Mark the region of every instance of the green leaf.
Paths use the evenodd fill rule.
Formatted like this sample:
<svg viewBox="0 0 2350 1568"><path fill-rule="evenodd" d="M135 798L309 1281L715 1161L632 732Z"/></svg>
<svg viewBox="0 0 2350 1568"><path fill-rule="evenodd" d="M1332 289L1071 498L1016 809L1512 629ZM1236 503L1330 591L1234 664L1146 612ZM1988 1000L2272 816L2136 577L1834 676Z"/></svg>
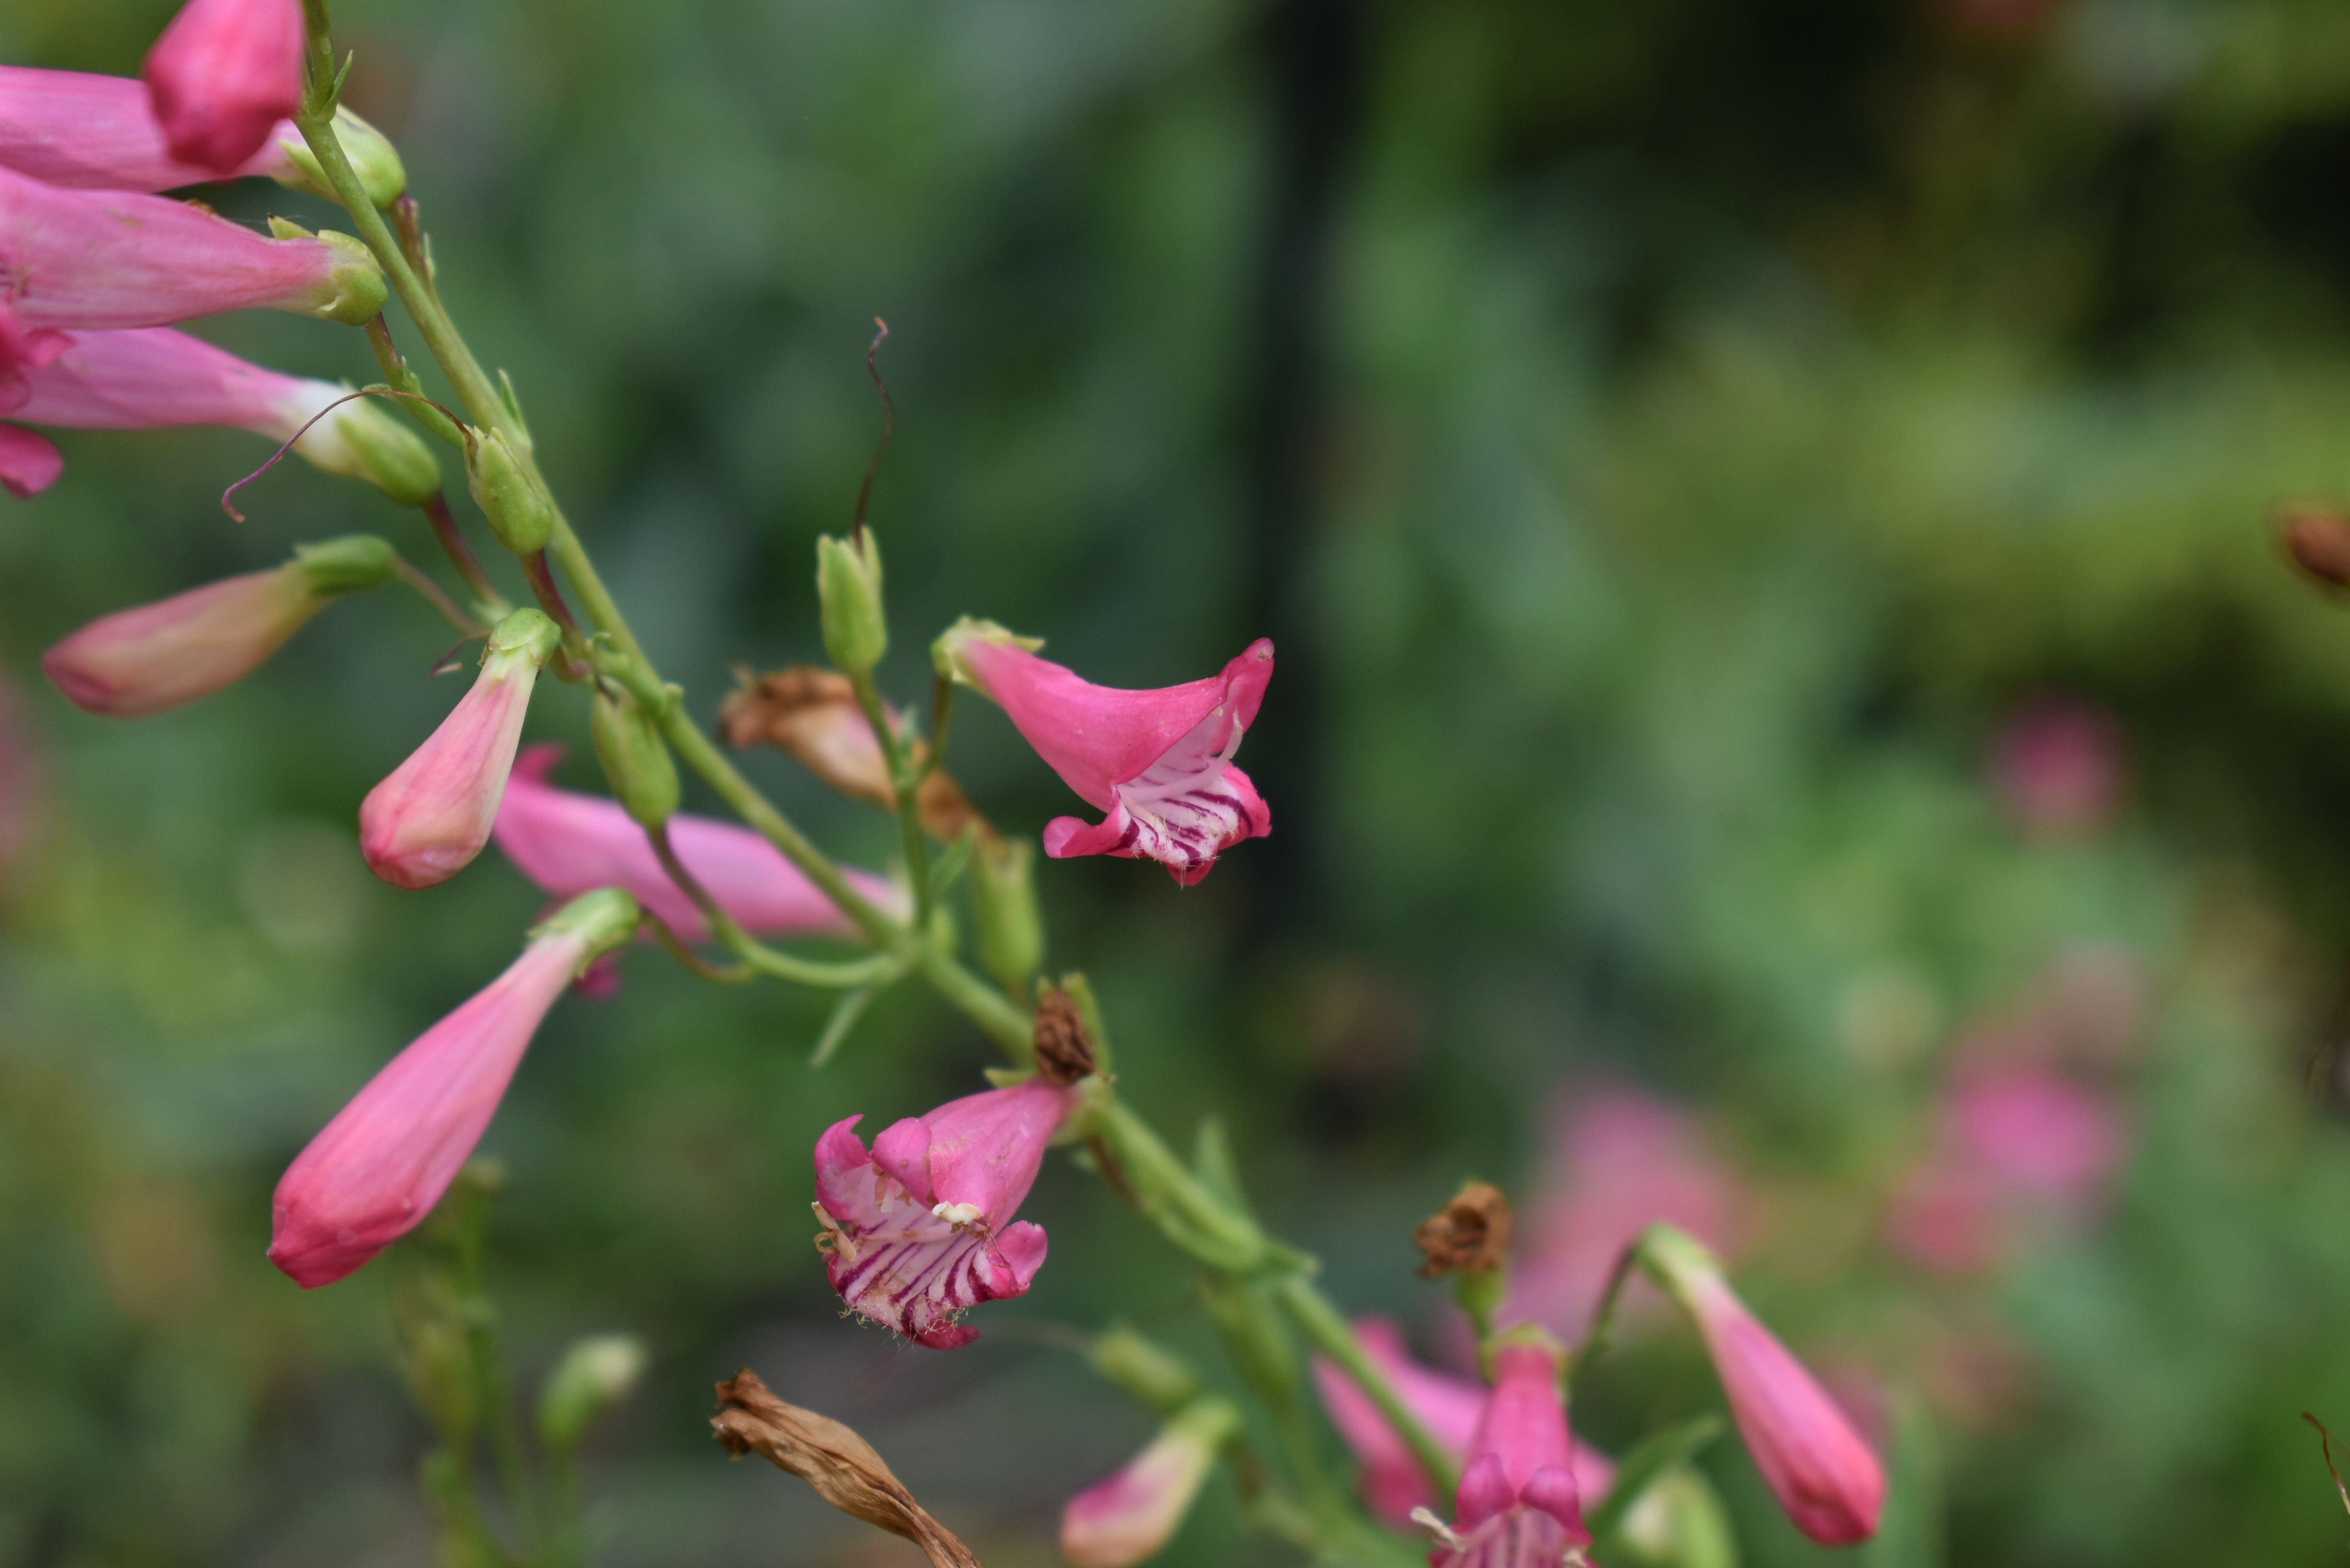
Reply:
<svg viewBox="0 0 2350 1568"><path fill-rule="evenodd" d="M837 1003L809 1058L811 1068L824 1066L837 1051L864 1012L879 988L868 985L844 992Z"/></svg>

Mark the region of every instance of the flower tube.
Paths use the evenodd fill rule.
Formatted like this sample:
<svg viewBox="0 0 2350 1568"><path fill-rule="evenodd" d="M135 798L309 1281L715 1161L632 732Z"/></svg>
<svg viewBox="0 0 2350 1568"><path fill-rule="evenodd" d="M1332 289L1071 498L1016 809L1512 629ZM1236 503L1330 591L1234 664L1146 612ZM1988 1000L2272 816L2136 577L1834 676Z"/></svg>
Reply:
<svg viewBox="0 0 2350 1568"><path fill-rule="evenodd" d="M376 876L398 887L417 889L442 883L471 863L488 841L515 756L536 676L559 645L560 632L552 619L535 608L522 608L510 614L491 634L475 683L429 739L364 798L359 814L361 852Z"/></svg>
<svg viewBox="0 0 2350 1568"><path fill-rule="evenodd" d="M1011 1222L1039 1171L1046 1145L1076 1102L1076 1092L1033 1081L951 1101L920 1118L905 1118L881 1133L868 1152L853 1129L861 1117L851 1116L829 1127L816 1145L816 1211L830 1283L857 1314L919 1344L945 1350L971 1343L977 1332L954 1321L963 1311L983 1302L1024 1295L1046 1254L1046 1233L1034 1222Z"/></svg>
<svg viewBox="0 0 2350 1568"><path fill-rule="evenodd" d="M1876 1457L1818 1382L1752 1314L1730 1288L1711 1253L1683 1232L1660 1225L1645 1233L1638 1245L1640 1261L1657 1281L1696 1321L1724 1387L1736 1425L1759 1470L1794 1523L1814 1541L1831 1546L1868 1540L1876 1532L1884 1500L1886 1478Z"/></svg>
<svg viewBox="0 0 2350 1568"><path fill-rule="evenodd" d="M285 237L269 238L182 202L134 192L60 189L11 170L0 169L0 275L9 279L8 306L22 329L91 329L160 326L234 309L270 307L359 326L379 313L388 296L380 268L360 242L339 234L312 234L284 225ZM0 372L14 374L22 365L9 363Z"/></svg>
<svg viewBox="0 0 2350 1568"><path fill-rule="evenodd" d="M1224 1398L1205 1398L1195 1402L1170 1419L1159 1436L1118 1472L1073 1497L1064 1508L1060 1536L1062 1556L1076 1568L1128 1568L1163 1551L1180 1526L1213 1466L1218 1450L1240 1429L1240 1412Z"/></svg>
<svg viewBox="0 0 2350 1568"><path fill-rule="evenodd" d="M303 104L306 30L300 0L189 0L152 47L142 69L154 113L174 158L224 174L234 173L261 149L276 127Z"/></svg>
<svg viewBox="0 0 2350 1568"><path fill-rule="evenodd" d="M366 481L403 504L421 505L441 488L440 468L421 437L369 399L353 399L347 385L272 372L172 327L78 332L47 365L22 370L21 400L10 416L28 423L68 428L125 430L210 424L246 430L280 442L294 440L296 451L321 470Z"/></svg>
<svg viewBox="0 0 2350 1568"><path fill-rule="evenodd" d="M562 992L595 958L629 938L639 914L626 894L607 888L574 900L534 933L526 950L497 980L415 1040L376 1075L303 1151L281 1179L274 1197L270 1260L305 1289L328 1284L349 1274L422 1220L442 1196L480 1140L540 1023Z"/></svg>
<svg viewBox="0 0 2350 1568"><path fill-rule="evenodd" d="M345 594L384 585L395 575L397 558L389 543L369 535L353 535L297 548L295 559L272 570L227 578L159 602L106 616L56 644L42 658L44 672L61 693L87 712L118 718L144 717L179 707L232 684L265 661L326 605Z"/></svg>
<svg viewBox="0 0 2350 1568"><path fill-rule="evenodd" d="M1469 1461L1457 1489L1454 1519L1448 1527L1423 1508L1415 1517L1432 1530L1439 1542L1430 1560L1432 1568L1557 1568L1571 1549L1590 1544L1571 1462L1571 1438L1558 1382L1564 1354L1541 1330L1519 1330L1497 1342L1492 1355L1494 1380L1471 1444Z"/></svg>
<svg viewBox="0 0 2350 1568"><path fill-rule="evenodd" d="M683 940L702 941L709 935L700 911L672 882L650 847L644 830L615 802L551 785L547 776L564 755L560 744L530 746L515 762L492 830L498 847L523 874L549 894L564 898L601 885L624 888ZM691 875L747 932L759 936L847 935L854 929L826 896L760 834L734 825L680 813L668 820L671 846ZM845 867L844 874L859 893L882 909L902 915L906 900L897 887L869 873Z"/></svg>
<svg viewBox="0 0 2350 1568"><path fill-rule="evenodd" d="M1128 691L1095 686L1030 651L1037 644L989 623L965 619L940 638L933 653L941 674L975 688L1003 708L1024 738L1075 792L1108 815L1098 826L1065 816L1047 825L1043 839L1047 855L1058 857L1101 854L1160 860L1181 886L1194 885L1207 875L1222 850L1271 831L1270 811L1246 775L1231 763L1246 727L1253 723L1273 673L1274 646L1260 639L1212 678L1155 691Z"/></svg>
<svg viewBox="0 0 2350 1568"><path fill-rule="evenodd" d="M148 88L134 78L0 65L0 165L54 186L153 192L241 176L266 177L289 187L332 196L299 130L289 121L280 120L252 156L232 169L221 170L175 158L151 109ZM335 130L363 185L378 206L387 206L405 190L405 171L390 140L348 109L336 110Z"/></svg>
<svg viewBox="0 0 2350 1568"><path fill-rule="evenodd" d="M0 424L0 486L19 499L26 499L50 487L63 472L63 456L52 442L37 433L15 425Z"/></svg>

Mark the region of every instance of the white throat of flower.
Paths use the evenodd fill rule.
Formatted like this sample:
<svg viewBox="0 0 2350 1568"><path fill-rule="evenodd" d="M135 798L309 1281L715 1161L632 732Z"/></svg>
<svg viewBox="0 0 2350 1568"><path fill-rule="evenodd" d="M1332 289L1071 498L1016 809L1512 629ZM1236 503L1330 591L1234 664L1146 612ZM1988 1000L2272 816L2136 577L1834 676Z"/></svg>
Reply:
<svg viewBox="0 0 2350 1568"><path fill-rule="evenodd" d="M1223 725L1225 708L1221 703L1184 737L1133 779L1111 786L1125 824L1120 849L1190 871L1212 861L1220 851L1241 840L1247 831L1245 808L1241 797L1224 784L1226 769L1239 748L1245 728L1235 722L1221 749L1211 749L1214 733Z"/></svg>

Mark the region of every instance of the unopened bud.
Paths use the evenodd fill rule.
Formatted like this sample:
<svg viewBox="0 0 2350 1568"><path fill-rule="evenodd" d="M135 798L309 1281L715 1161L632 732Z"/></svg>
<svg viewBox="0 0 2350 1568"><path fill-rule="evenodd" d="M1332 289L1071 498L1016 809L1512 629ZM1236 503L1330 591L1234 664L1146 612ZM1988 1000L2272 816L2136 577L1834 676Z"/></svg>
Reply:
<svg viewBox="0 0 2350 1568"><path fill-rule="evenodd" d="M1094 1074L1097 1069L1096 1054L1076 1002L1066 990L1047 986L1039 998L1035 1012L1034 1050L1039 1074L1045 1081L1057 1086L1068 1086Z"/></svg>
<svg viewBox="0 0 2350 1568"><path fill-rule="evenodd" d="M1169 1421L1157 1438L1119 1470L1071 1499L1064 1510L1059 1543L1063 1557L1074 1568L1129 1568L1159 1554L1170 1542L1197 1497L1221 1449L1241 1428L1240 1411L1226 1399L1212 1397L1201 1399Z"/></svg>
<svg viewBox="0 0 2350 1568"><path fill-rule="evenodd" d="M314 593L336 595L386 586L396 577L399 557L392 546L380 536L355 535L295 546L296 566L309 578Z"/></svg>
<svg viewBox="0 0 2350 1568"><path fill-rule="evenodd" d="M596 1420L630 1395L641 1376L647 1360L642 1343L628 1335L602 1335L575 1341L549 1375L542 1389L537 1416L539 1434L548 1449L562 1451L576 1448Z"/></svg>
<svg viewBox="0 0 2350 1568"><path fill-rule="evenodd" d="M369 398L358 398L334 407L297 437L295 449L307 460L322 470L373 483L393 501L406 505L421 505L442 489L439 464L421 436Z"/></svg>
<svg viewBox="0 0 2350 1568"><path fill-rule="evenodd" d="M370 202L379 209L390 207L406 190L406 172L394 146L380 131L345 107L337 109L333 130ZM290 169L274 177L286 186L333 200L339 199L304 140L297 131L287 133L282 142Z"/></svg>
<svg viewBox="0 0 2350 1568"><path fill-rule="evenodd" d="M496 431L471 431L466 442L468 489L501 545L515 555L526 557L545 549L552 535L555 512L550 497L517 457L503 433Z"/></svg>
<svg viewBox="0 0 2350 1568"><path fill-rule="evenodd" d="M827 536L819 539L817 581L823 634L827 655L836 666L855 675L871 671L887 650L888 639L881 564L873 533L860 527L847 540Z"/></svg>
<svg viewBox="0 0 2350 1568"><path fill-rule="evenodd" d="M2280 506L2275 517L2279 539L2294 565L2311 578L2331 589L2350 588L2350 509L2328 503L2301 502Z"/></svg>
<svg viewBox="0 0 2350 1568"><path fill-rule="evenodd" d="M666 821L677 810L681 798L680 778L669 749L652 721L631 694L598 691L591 709L591 738L617 800L636 822L650 827Z"/></svg>
<svg viewBox="0 0 2350 1568"><path fill-rule="evenodd" d="M1100 1335L1093 1344L1087 1357L1097 1372L1139 1399L1167 1414L1188 1405L1201 1391L1201 1379L1186 1362L1131 1328L1120 1325Z"/></svg>
<svg viewBox="0 0 2350 1568"><path fill-rule="evenodd" d="M1671 1469L1649 1484L1623 1517L1620 1533L1640 1560L1658 1568L1737 1568L1739 1559L1734 1535L1722 1505L1700 1473L1687 1466Z"/></svg>
<svg viewBox="0 0 2350 1568"><path fill-rule="evenodd" d="M978 950L983 966L1003 989L1015 996L1024 993L1044 961L1044 927L1034 884L1032 846L1027 842L983 837L973 852L972 882Z"/></svg>

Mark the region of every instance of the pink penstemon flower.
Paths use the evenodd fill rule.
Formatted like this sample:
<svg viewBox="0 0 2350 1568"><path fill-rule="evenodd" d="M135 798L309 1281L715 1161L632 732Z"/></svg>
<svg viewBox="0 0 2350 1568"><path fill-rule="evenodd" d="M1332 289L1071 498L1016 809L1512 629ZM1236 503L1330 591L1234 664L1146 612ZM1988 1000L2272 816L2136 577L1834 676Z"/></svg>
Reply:
<svg viewBox="0 0 2350 1568"><path fill-rule="evenodd" d="M21 369L20 400L10 417L26 423L80 429L138 430L192 425L216 425L246 430L280 442L292 441L297 452L320 469L374 483L398 503L420 505L440 489L439 467L421 439L369 400L354 398L347 386L267 370L172 327L76 332L47 364Z"/></svg>
<svg viewBox="0 0 2350 1568"><path fill-rule="evenodd" d="M303 104L306 32L300 0L190 0L152 47L141 73L173 158L224 174L234 172L262 148L275 128Z"/></svg>
<svg viewBox="0 0 2350 1568"><path fill-rule="evenodd" d="M255 153L230 170L177 159L153 113L149 88L134 78L0 65L0 166L62 188L156 192L240 176L261 176L293 188L329 194L298 130L287 119L276 124ZM356 171L378 207L390 204L405 189L405 173L396 151L380 132L346 109L337 109L334 127Z"/></svg>
<svg viewBox="0 0 2350 1568"><path fill-rule="evenodd" d="M371 870L388 883L412 889L437 885L469 865L490 839L536 678L559 644L560 633L553 620L536 608L515 610L492 633L474 684L429 739L366 796L359 812L360 848Z"/></svg>
<svg viewBox="0 0 2350 1568"><path fill-rule="evenodd" d="M492 832L499 849L531 880L552 896L566 897L604 885L625 888L684 941L702 941L709 935L700 911L671 881L650 846L645 830L612 800L556 788L546 778L563 756L560 745L541 744L522 752L507 782ZM751 829L681 813L667 822L671 846L693 877L746 931L758 936L848 935L853 929L829 899L762 836ZM863 871L847 867L843 873L868 900L894 914L904 912L907 899L896 886Z"/></svg>
<svg viewBox="0 0 2350 1568"><path fill-rule="evenodd" d="M1887 1486L1879 1461L1823 1386L1750 1312L1727 1283L1713 1258L1699 1242L1669 1226L1659 1225L1642 1235L1638 1256L1655 1280L1694 1318L1722 1383L1736 1425L1757 1468L1792 1521L1811 1539L1831 1546L1863 1542L1876 1533Z"/></svg>
<svg viewBox="0 0 2350 1568"><path fill-rule="evenodd" d="M1039 1172L1045 1147L1077 1101L1077 1091L1033 1081L955 1100L919 1118L901 1119L876 1138L869 1153L852 1129L862 1117L848 1117L827 1129L816 1147L816 1212L829 1282L854 1313L917 1343L942 1350L968 1344L977 1332L956 1322L962 1313L983 1302L1024 1295L1046 1254L1046 1237L1041 1226L1012 1219Z"/></svg>
<svg viewBox="0 0 2350 1568"><path fill-rule="evenodd" d="M608 888L577 898L538 929L524 953L499 978L414 1041L377 1075L309 1144L286 1172L275 1192L270 1260L307 1290L348 1275L426 1218L476 1147L540 1023L558 997L596 957L629 939L639 913L625 894Z"/></svg>
<svg viewBox="0 0 2350 1568"><path fill-rule="evenodd" d="M1503 1335L1492 1349L1493 1383L1471 1442L1469 1459L1457 1489L1453 1521L1448 1525L1423 1508L1414 1517L1437 1535L1430 1568L1556 1568L1592 1539L1583 1521L1580 1493L1571 1462L1571 1438L1559 1379L1565 1355L1543 1330L1521 1328Z"/></svg>
<svg viewBox="0 0 2350 1568"><path fill-rule="evenodd" d="M1416 1510L1431 1505L1437 1498L1419 1462L1367 1395L1335 1364L1317 1356L1313 1366L1316 1386L1332 1422L1359 1462L1364 1497L1374 1514L1395 1524L1409 1523ZM1481 1384L1413 1361L1397 1325L1387 1319L1366 1317L1351 1324L1366 1353L1403 1402L1441 1446L1456 1458L1466 1457L1485 1407L1488 1390ZM1614 1461L1577 1438L1571 1440L1569 1463L1583 1501L1595 1501L1610 1491L1616 1474Z"/></svg>
<svg viewBox="0 0 2350 1568"><path fill-rule="evenodd" d="M43 670L57 689L84 711L116 718L142 717L172 710L223 689L258 667L314 616L339 596L392 581L397 560L388 543L369 535L355 535L297 548L295 559L275 569L221 580L164 600L109 615L68 636L43 655Z"/></svg>
<svg viewBox="0 0 2350 1568"><path fill-rule="evenodd" d="M933 653L941 674L974 688L1001 706L1033 748L1082 798L1108 815L1097 826L1066 816L1048 824L1043 839L1047 855L1059 857L1100 854L1159 860L1184 887L1204 878L1223 849L1271 831L1271 813L1247 776L1231 763L1247 728L1253 723L1273 672L1274 645L1259 639L1215 677L1160 690L1131 691L1096 686L1031 651L1035 645L990 623L965 619L940 638Z"/></svg>
<svg viewBox="0 0 2350 1568"><path fill-rule="evenodd" d="M1219 1450L1241 1428L1240 1413L1225 1399L1211 1397L1196 1401L1172 1417L1156 1438L1117 1472L1074 1496L1064 1507L1060 1535L1062 1556L1074 1568L1128 1568L1159 1553L1172 1540L1212 1469Z"/></svg>

